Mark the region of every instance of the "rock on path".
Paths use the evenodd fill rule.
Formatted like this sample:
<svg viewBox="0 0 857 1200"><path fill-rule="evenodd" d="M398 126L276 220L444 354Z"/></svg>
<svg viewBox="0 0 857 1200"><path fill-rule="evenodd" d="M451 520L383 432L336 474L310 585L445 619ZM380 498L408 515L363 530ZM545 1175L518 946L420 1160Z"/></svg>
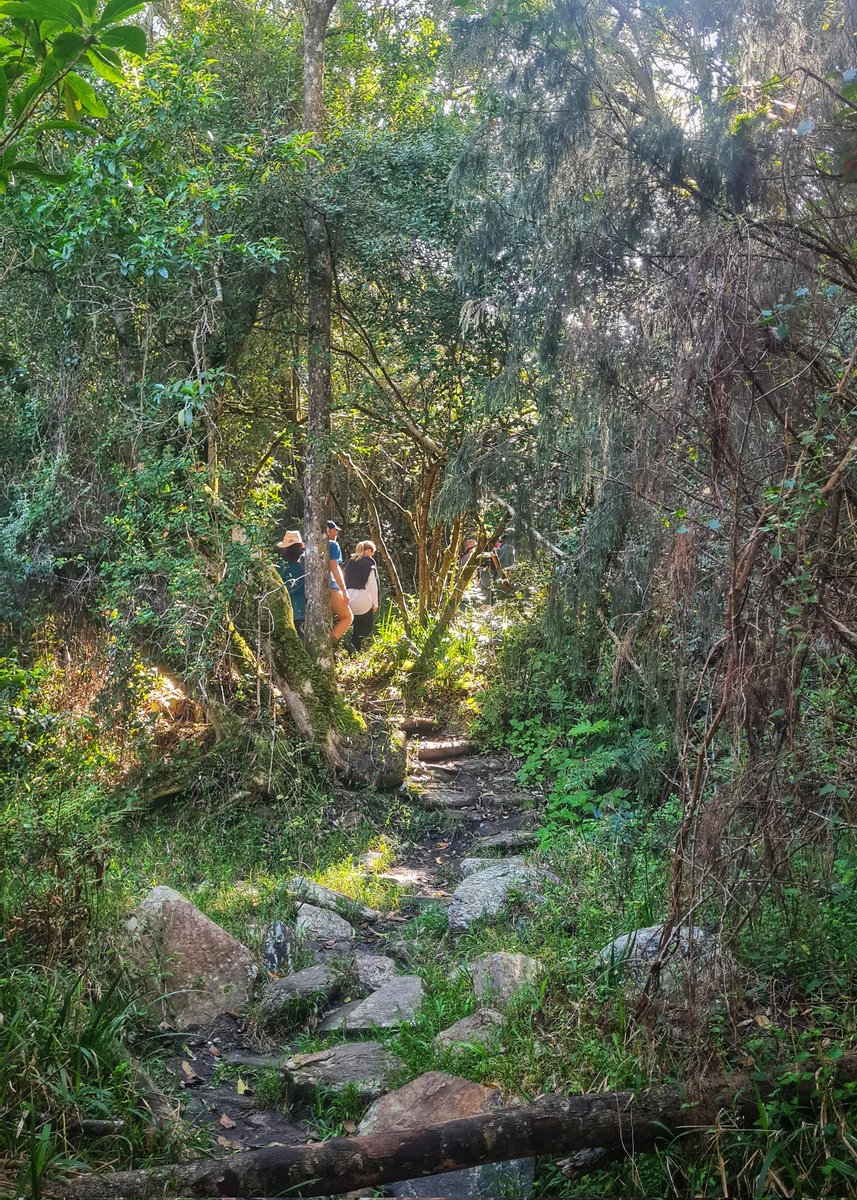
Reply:
<svg viewBox="0 0 857 1200"><path fill-rule="evenodd" d="M533 848L537 845L538 839L535 832L527 829L508 829L492 835L482 837L477 840L476 846L480 849L495 849L499 850L514 849L524 849Z"/></svg>
<svg viewBox="0 0 857 1200"><path fill-rule="evenodd" d="M303 1002L316 1000L320 1003L331 1001L343 990L344 972L338 972L328 965L320 964L299 971L268 983L263 993L260 1004L260 1018L267 1023L286 1017Z"/></svg>
<svg viewBox="0 0 857 1200"><path fill-rule="evenodd" d="M335 941L350 940L354 934L353 927L341 917L330 911L305 903L298 907L295 929L298 935L312 940L323 941Z"/></svg>
<svg viewBox="0 0 857 1200"><path fill-rule="evenodd" d="M372 990L379 989L396 977L396 965L393 959L387 956L371 954L367 952L355 951L353 958L353 970L358 983L363 987Z"/></svg>
<svg viewBox="0 0 857 1200"><path fill-rule="evenodd" d="M479 918L497 916L505 907L512 892L522 892L537 903L545 903L538 885L557 878L544 871L528 866L518 860L514 862L500 862L480 869L468 875L456 888L447 911L449 928L454 932L464 932Z"/></svg>
<svg viewBox="0 0 857 1200"><path fill-rule="evenodd" d="M378 1042L371 1041L341 1044L318 1052L294 1055L283 1063L282 1069L298 1096L304 1099L313 1099L321 1087L337 1093L354 1086L362 1100L374 1100L386 1091L393 1076L404 1068L402 1061Z"/></svg>
<svg viewBox="0 0 857 1200"><path fill-rule="evenodd" d="M510 856L500 860L483 856L471 856L463 859L459 864L459 869L462 879L487 868L496 866L500 862L507 866L519 866L523 867L527 865L522 856Z"/></svg>
<svg viewBox="0 0 857 1200"><path fill-rule="evenodd" d="M372 923L379 920L381 913L351 898L317 883L303 876L296 876L286 882L285 889L289 894L315 907L332 911L345 918Z"/></svg>
<svg viewBox="0 0 857 1200"><path fill-rule="evenodd" d="M321 1032L340 1030L356 1033L368 1033L375 1029L397 1029L403 1022L413 1019L421 1008L423 997L423 983L418 976L403 975L395 977L365 999L352 1002L332 1011L318 1027Z"/></svg>
<svg viewBox="0 0 857 1200"><path fill-rule="evenodd" d="M182 1030L211 1023L225 1012L241 1009L246 1004L258 969L250 950L200 911L179 893L165 885L151 890L126 922L126 929L136 943L135 955L151 961L153 986L159 997L169 992L168 998L161 1002L164 1018L170 1024Z"/></svg>
<svg viewBox="0 0 857 1200"><path fill-rule="evenodd" d="M518 991L535 983L540 972L540 965L538 961L526 955L502 951L487 953L477 957L468 964L475 992L481 1005L505 1007Z"/></svg>
<svg viewBox="0 0 857 1200"><path fill-rule="evenodd" d="M505 1023L502 1014L492 1008L483 1008L461 1019L437 1035L433 1042L434 1048L438 1051L450 1050L457 1053L466 1051L471 1045L488 1046L499 1038L499 1028Z"/></svg>

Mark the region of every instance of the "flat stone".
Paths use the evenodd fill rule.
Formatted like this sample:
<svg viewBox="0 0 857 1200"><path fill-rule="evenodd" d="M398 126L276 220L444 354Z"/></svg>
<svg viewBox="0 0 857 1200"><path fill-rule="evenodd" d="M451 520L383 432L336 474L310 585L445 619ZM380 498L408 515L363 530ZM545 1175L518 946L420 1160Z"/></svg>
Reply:
<svg viewBox="0 0 857 1200"><path fill-rule="evenodd" d="M534 831L522 829L511 829L477 839L476 845L481 849L494 849L498 850L534 848L537 844L538 840Z"/></svg>
<svg viewBox="0 0 857 1200"><path fill-rule="evenodd" d="M533 902L544 903L544 897L539 890L540 884L555 878L547 872L516 862L500 861L468 875L455 889L448 910L448 923L451 931L458 932L466 930L479 918L497 916L505 908L511 893L523 891Z"/></svg>
<svg viewBox="0 0 857 1200"><path fill-rule="evenodd" d="M301 1098L311 1098L319 1088L340 1092L355 1085L361 1099L374 1100L386 1091L392 1078L404 1067L401 1059L375 1041L342 1044L317 1052L292 1056L283 1063L283 1070Z"/></svg>
<svg viewBox="0 0 857 1200"><path fill-rule="evenodd" d="M510 856L501 860L484 856L474 856L463 859L459 864L459 870L463 879L482 870L497 866L499 861L508 866L510 865L526 867L525 860L519 856Z"/></svg>
<svg viewBox="0 0 857 1200"><path fill-rule="evenodd" d="M425 1129L448 1121L475 1116L501 1106L502 1098L498 1089L486 1087L443 1072L429 1072L374 1102L358 1128L360 1134L375 1132L396 1132L409 1129ZM397 1197L433 1197L526 1196L530 1194L533 1182L534 1160L528 1159L446 1173L413 1180L400 1181L388 1186L390 1194Z"/></svg>
<svg viewBox="0 0 857 1200"><path fill-rule="evenodd" d="M422 980L417 976L402 975L394 978L364 999L347 1004L329 1014L318 1027L320 1031L341 1030L352 1032L371 1032L374 1028L385 1029L397 1028L405 1021L413 1019L421 1007L423 996Z"/></svg>
<svg viewBox="0 0 857 1200"><path fill-rule="evenodd" d="M393 979L396 975L396 964L392 958L382 955L376 955L366 952L356 951L353 957L353 969L357 980L361 986L373 990L379 989Z"/></svg>
<svg viewBox="0 0 857 1200"><path fill-rule="evenodd" d="M297 909L296 931L298 935L312 940L323 941L333 940L337 941L350 940L354 934L353 926L333 912L307 904L301 904Z"/></svg>
<svg viewBox="0 0 857 1200"><path fill-rule="evenodd" d="M470 792L434 787L430 786L424 791L412 794L413 801L420 807L430 811L442 811L466 808L478 803L478 797Z"/></svg>
<svg viewBox="0 0 857 1200"><path fill-rule="evenodd" d="M294 1010L299 1002L316 1000L320 1002L332 1000L342 989L343 978L328 965L320 964L299 971L284 978L271 981L265 988L260 1005L260 1015L266 1020L274 1020L279 1017L288 1015L290 1009Z"/></svg>
<svg viewBox="0 0 857 1200"><path fill-rule="evenodd" d="M459 1053L474 1045L487 1046L497 1040L499 1027L503 1025L503 1015L491 1008L483 1008L470 1015L463 1018L438 1034L434 1040L434 1048L438 1051L451 1050Z"/></svg>
<svg viewBox="0 0 857 1200"><path fill-rule="evenodd" d="M345 918L355 921L376 922L381 915L378 911L303 876L296 876L286 882L285 889L291 895L318 908L329 910Z"/></svg>
<svg viewBox="0 0 857 1200"><path fill-rule="evenodd" d="M231 1065L242 1066L254 1070L260 1070L279 1069L282 1063L282 1056L272 1055L256 1055L241 1051L232 1051L223 1055L223 1061Z"/></svg>
<svg viewBox="0 0 857 1200"><path fill-rule="evenodd" d="M480 1003L486 1006L495 1005L504 1008L517 992L535 982L540 972L540 965L538 961L526 955L502 951L487 953L477 957L468 964L475 992Z"/></svg>
<svg viewBox="0 0 857 1200"><path fill-rule="evenodd" d="M179 1029L211 1023L226 1011L240 1010L246 1003L258 968L250 950L200 911L179 893L168 887L160 886L150 891L125 924L136 944L135 954L150 961L152 973L151 991L159 997L168 993L167 999L159 1001L164 1021Z"/></svg>

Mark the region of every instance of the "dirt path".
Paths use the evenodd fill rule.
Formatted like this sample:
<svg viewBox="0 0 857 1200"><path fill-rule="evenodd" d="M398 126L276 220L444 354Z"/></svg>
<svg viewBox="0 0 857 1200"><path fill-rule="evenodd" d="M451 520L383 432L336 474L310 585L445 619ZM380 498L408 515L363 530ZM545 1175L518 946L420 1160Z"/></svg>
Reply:
<svg viewBox="0 0 857 1200"><path fill-rule="evenodd" d="M411 744L406 793L411 804L443 815L433 832L403 846L399 859L378 875L404 888L400 914L369 924L355 923L354 937L347 947L331 942L313 944L311 954L294 956L295 940L287 925L272 930L266 950L266 965L281 975L312 962L317 965L357 953L382 958L391 935L400 934L403 921L430 904L448 904L461 876L459 868L463 858L474 856L498 857L525 852L533 843L540 797L517 786L513 763L502 757L456 756L457 744L449 741L450 759L428 763L420 760L418 741ZM270 1094L281 1074L281 1062L305 1043L298 1028L287 1038L274 1039L252 1023L240 1020L237 1015L224 1016L214 1028L185 1036L169 1066L186 1098L182 1116L196 1126L215 1153L308 1141L335 1131L319 1111L309 1113L305 1104L295 1109L286 1093L273 1103ZM364 857L365 870L372 872L374 865L371 853ZM435 742L436 753L444 746Z"/></svg>

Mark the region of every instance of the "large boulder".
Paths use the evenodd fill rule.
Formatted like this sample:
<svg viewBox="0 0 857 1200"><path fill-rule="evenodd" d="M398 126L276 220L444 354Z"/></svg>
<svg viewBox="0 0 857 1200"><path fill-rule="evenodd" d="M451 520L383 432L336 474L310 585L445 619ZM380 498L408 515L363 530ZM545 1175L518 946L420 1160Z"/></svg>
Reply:
<svg viewBox="0 0 857 1200"><path fill-rule="evenodd" d="M316 907L332 911L347 919L369 922L377 921L380 916L379 912L341 893L337 892L303 876L296 876L287 881L285 889L289 894L300 900Z"/></svg>
<svg viewBox="0 0 857 1200"><path fill-rule="evenodd" d="M359 1127L359 1134L402 1131L409 1129L425 1129L436 1125L485 1113L503 1104L499 1089L483 1086L458 1077L440 1072L428 1072L396 1091L383 1096L371 1106ZM388 1189L390 1195L398 1197L449 1197L528 1196L533 1188L534 1159L525 1159L478 1167L394 1183Z"/></svg>
<svg viewBox="0 0 857 1200"><path fill-rule="evenodd" d="M472 1046L486 1047L498 1041L500 1029L505 1021L502 1014L491 1008L483 1008L461 1019L448 1028L440 1032L434 1040L434 1048L440 1052L448 1050L454 1053L464 1052Z"/></svg>
<svg viewBox="0 0 857 1200"><path fill-rule="evenodd" d="M505 1007L518 991L535 983L540 973L540 965L538 961L526 955L502 951L486 953L472 960L468 965L476 995L482 1007Z"/></svg>
<svg viewBox="0 0 857 1200"><path fill-rule="evenodd" d="M340 1044L318 1052L295 1055L285 1061L282 1069L296 1092L302 1099L312 1099L320 1088L335 1092L354 1088L363 1100L374 1100L388 1088L390 1081L403 1067L402 1061L378 1042L371 1041Z"/></svg>
<svg viewBox="0 0 857 1200"><path fill-rule="evenodd" d="M125 924L133 939L135 951L144 962L152 981L152 990L165 999L160 1001L162 1017L165 1023L181 1030L209 1024L225 1012L239 1010L247 1003L258 969L251 951L200 911L179 893L164 885L151 890Z"/></svg>
<svg viewBox="0 0 857 1200"><path fill-rule="evenodd" d="M364 999L346 1004L330 1013L319 1026L320 1031L342 1030L357 1033L370 1032L374 1029L397 1029L403 1022L414 1018L422 1005L423 987L421 979L417 976L400 975L394 978Z"/></svg>
<svg viewBox="0 0 857 1200"><path fill-rule="evenodd" d="M300 904L297 910L296 931L299 936L312 941L350 941L354 934L353 927L341 917L331 911L308 904Z"/></svg>
<svg viewBox="0 0 857 1200"><path fill-rule="evenodd" d="M700 983L708 984L724 978L728 974L731 964L728 956L723 954L717 937L697 926L682 925L672 931L664 956L659 981L665 992L675 991L683 982L691 978ZM597 958L597 966L601 969L613 969L622 974L634 988L643 988L649 977L653 961L660 955L665 929L663 923L636 930L616 938L601 950Z"/></svg>
<svg viewBox="0 0 857 1200"><path fill-rule="evenodd" d="M447 911L449 928L454 932L464 932L479 918L497 916L506 906L510 895L514 892L522 892L531 900L537 903L544 903L544 896L539 889L541 884L555 878L547 872L525 865L518 860L511 862L499 862L469 874L456 888Z"/></svg>

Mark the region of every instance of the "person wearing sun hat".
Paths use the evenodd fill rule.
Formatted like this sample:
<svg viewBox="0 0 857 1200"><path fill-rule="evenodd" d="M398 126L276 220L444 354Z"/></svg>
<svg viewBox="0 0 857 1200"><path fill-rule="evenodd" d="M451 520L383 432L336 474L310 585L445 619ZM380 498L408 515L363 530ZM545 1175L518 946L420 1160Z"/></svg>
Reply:
<svg viewBox="0 0 857 1200"><path fill-rule="evenodd" d="M304 544L300 530L287 530L276 548L283 551L283 561L277 564L277 570L289 592L291 602L295 628L299 636L303 637L306 604Z"/></svg>

